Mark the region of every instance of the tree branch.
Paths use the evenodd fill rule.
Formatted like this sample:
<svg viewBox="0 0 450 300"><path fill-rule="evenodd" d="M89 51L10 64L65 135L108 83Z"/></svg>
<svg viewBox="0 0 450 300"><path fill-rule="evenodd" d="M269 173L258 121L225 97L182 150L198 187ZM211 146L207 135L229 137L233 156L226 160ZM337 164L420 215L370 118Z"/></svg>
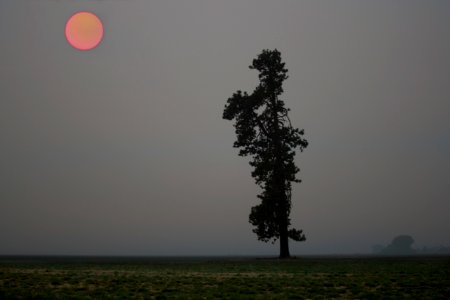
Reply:
<svg viewBox="0 0 450 300"><path fill-rule="evenodd" d="M257 116L256 118L255 118L261 131L267 136L265 137L269 137L268 133L262 123Z"/></svg>

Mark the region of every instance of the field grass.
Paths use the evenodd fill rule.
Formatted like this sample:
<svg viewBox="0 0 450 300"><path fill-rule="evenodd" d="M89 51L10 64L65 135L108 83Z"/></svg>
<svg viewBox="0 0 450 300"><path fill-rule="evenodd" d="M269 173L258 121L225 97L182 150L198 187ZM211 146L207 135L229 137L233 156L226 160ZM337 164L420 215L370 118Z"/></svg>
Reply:
<svg viewBox="0 0 450 300"><path fill-rule="evenodd" d="M377 258L373 257L305 257L284 261L273 259L239 258L132 258L84 257L0 257L0 299L168 299L172 298L193 299L333 299L397 299L401 298L422 299L450 299L450 257Z"/></svg>

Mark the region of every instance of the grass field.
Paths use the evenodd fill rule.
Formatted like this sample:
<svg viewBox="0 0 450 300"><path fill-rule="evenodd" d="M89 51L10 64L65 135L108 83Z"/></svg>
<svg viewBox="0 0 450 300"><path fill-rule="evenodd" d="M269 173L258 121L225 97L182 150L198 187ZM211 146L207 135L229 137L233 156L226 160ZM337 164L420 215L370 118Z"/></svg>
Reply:
<svg viewBox="0 0 450 300"><path fill-rule="evenodd" d="M450 257L413 257L405 258L347 257L305 257L284 261L273 259L239 258L157 258L59 257L0 257L0 299L168 299L172 298L205 299L223 298L228 299L377 299L400 299L404 298L419 299L450 299Z"/></svg>

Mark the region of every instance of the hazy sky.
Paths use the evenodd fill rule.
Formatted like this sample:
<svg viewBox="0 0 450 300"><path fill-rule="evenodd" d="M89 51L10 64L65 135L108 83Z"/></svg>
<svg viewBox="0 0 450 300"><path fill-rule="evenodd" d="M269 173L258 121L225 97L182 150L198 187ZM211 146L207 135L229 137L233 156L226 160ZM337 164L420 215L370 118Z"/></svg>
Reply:
<svg viewBox="0 0 450 300"><path fill-rule="evenodd" d="M450 1L285 0L281 1L205 0L154 1L140 0L0 0L0 254L205 255L278 254L278 246L258 242L248 221L251 206L256 204L259 191L250 175L251 168L232 146L236 136L231 122L221 119L225 101L238 89L252 92L258 82L256 72L247 68L262 49L279 49L289 71L284 97L294 126L305 129L310 146L296 158L303 182L294 186L292 220L294 227L305 229L307 242L291 244L291 254L359 253L370 252L373 244L387 244L397 234L411 234L416 247L450 245ZM69 17L78 10L92 11L102 19L105 29L104 41L93 51L77 51L68 44L64 36L64 26Z"/></svg>

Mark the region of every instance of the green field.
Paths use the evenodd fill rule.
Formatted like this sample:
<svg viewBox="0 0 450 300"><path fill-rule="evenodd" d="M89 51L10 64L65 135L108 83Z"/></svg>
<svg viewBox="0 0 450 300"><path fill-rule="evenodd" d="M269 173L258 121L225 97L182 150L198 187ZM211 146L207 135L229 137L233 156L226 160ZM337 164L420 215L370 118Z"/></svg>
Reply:
<svg viewBox="0 0 450 300"><path fill-rule="evenodd" d="M230 299L353 299L396 299L400 298L423 299L450 299L450 257L377 258L373 257L305 257L284 261L273 259L241 258L160 258L66 257L0 257L0 299L168 299L172 298L205 299L223 298Z"/></svg>

